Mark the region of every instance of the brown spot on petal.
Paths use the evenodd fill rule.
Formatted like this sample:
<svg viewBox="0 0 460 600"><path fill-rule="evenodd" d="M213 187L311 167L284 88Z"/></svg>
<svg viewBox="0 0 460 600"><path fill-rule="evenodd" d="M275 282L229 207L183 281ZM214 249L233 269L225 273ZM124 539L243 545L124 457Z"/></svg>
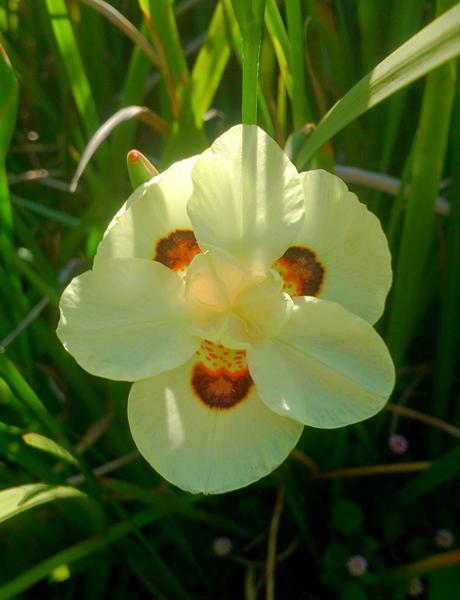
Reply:
<svg viewBox="0 0 460 600"><path fill-rule="evenodd" d="M194 256L200 252L200 250L194 234L192 230L179 229L174 231L167 236L160 239L155 248L154 252L153 259L163 264L174 271L181 271L187 268Z"/></svg>
<svg viewBox="0 0 460 600"><path fill-rule="evenodd" d="M232 350L205 340L199 352L198 360L192 368L191 385L196 396L209 408L215 410L229 410L247 398L254 384L249 372L245 358L245 352ZM213 348L212 354L218 359L211 359L206 353L206 348Z"/></svg>
<svg viewBox="0 0 460 600"><path fill-rule="evenodd" d="M306 247L298 246L292 246L287 250L283 256L274 263L273 268L280 274L284 281L284 290L292 296L317 296L321 289L324 280L325 270L315 253Z"/></svg>

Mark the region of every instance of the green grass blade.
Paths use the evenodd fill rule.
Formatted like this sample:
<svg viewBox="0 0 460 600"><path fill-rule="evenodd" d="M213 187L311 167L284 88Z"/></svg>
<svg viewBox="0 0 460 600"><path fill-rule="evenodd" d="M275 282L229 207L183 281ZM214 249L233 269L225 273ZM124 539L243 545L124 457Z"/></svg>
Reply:
<svg viewBox="0 0 460 600"><path fill-rule="evenodd" d="M27 484L0 491L0 523L23 512L40 505L51 502L57 499L68 498L88 498L88 496L75 488L68 486L51 486L41 483L36 484Z"/></svg>
<svg viewBox="0 0 460 600"><path fill-rule="evenodd" d="M6 461L14 467L16 478L12 483L16 483L24 481L24 473L29 481L31 476L49 484L56 485L62 484L62 476L57 476L45 455L42 455L26 445L23 441L20 433L13 428L0 422L0 456L2 461ZM31 420L30 415L26 415L23 420Z"/></svg>
<svg viewBox="0 0 460 600"><path fill-rule="evenodd" d="M394 148L394 144L401 126L401 121L408 91L406 88L391 98L385 107L385 126L381 132L382 140L382 147L379 165L379 170L383 172L387 171ZM399 2L393 3L390 26L389 37L392 47L396 47L411 36L417 31L422 15L422 0L407 0L403 11L401 11Z"/></svg>
<svg viewBox="0 0 460 600"><path fill-rule="evenodd" d="M266 26L271 39L278 63L279 68L284 80L288 94L291 96L292 94L293 79L289 65L290 57L290 48L289 39L281 16L277 5L276 0L267 0L265 19Z"/></svg>
<svg viewBox="0 0 460 600"><path fill-rule="evenodd" d="M25 404L30 411L59 442L68 447L67 438L60 423L52 416L13 363L8 359L5 353L0 353L0 373L10 387L15 393L18 398Z"/></svg>
<svg viewBox="0 0 460 600"><path fill-rule="evenodd" d="M26 590L49 575L53 570L63 564L68 565L92 555L117 541L135 530L142 528L159 518L162 513L155 508L139 512L130 518L111 527L102 533L68 548L47 559L0 587L0 600L7 600Z"/></svg>
<svg viewBox="0 0 460 600"><path fill-rule="evenodd" d="M5 162L16 121L18 102L18 87L16 78L10 62L1 44L0 45L0 160L0 247L3 253L6 246L10 244L13 227L12 213ZM7 276L16 289L20 289L19 280L9 268Z"/></svg>
<svg viewBox="0 0 460 600"><path fill-rule="evenodd" d="M79 219L73 216L46 206L42 204L11 194L11 200L14 205L24 208L44 218L61 224L67 227L74 228L79 224Z"/></svg>
<svg viewBox="0 0 460 600"><path fill-rule="evenodd" d="M430 468L415 477L399 490L392 500L392 508L396 509L408 505L429 493L441 485L446 483L457 477L460 473L460 447L458 444L454 449L432 463Z"/></svg>
<svg viewBox="0 0 460 600"><path fill-rule="evenodd" d="M207 32L206 38L193 67L191 78L192 89L191 94L191 101L195 120L197 127L201 126L204 114L208 110L216 92L222 77L230 55L230 49L225 28L225 21L224 8L220 2L215 10Z"/></svg>
<svg viewBox="0 0 460 600"><path fill-rule="evenodd" d="M22 308L27 306L27 302L22 293L22 288L19 275L14 268L10 257L13 246L13 218L5 162L16 121L18 105L18 84L11 64L2 45L0 43L0 272L4 269L5 282L8 289L5 295L16 295L20 300L4 307L2 320L0 322L0 334L1 338L11 328L13 323L20 321L23 315ZM26 339L20 339L20 347L23 359L26 363L30 363L30 352Z"/></svg>
<svg viewBox="0 0 460 600"><path fill-rule="evenodd" d="M341 99L335 104L320 122L300 151L296 161L299 168L304 167L314 152L352 121L368 110L407 85L454 57L460 53L460 4L458 4L436 19L386 58L361 80Z"/></svg>
<svg viewBox="0 0 460 600"><path fill-rule="evenodd" d="M242 122L249 124L257 124L257 109L258 75L262 27L264 18L265 6L265 0L232 0L232 4L235 16L239 26L243 42L242 66L243 70L242 103Z"/></svg>
<svg viewBox="0 0 460 600"><path fill-rule="evenodd" d="M43 435L36 433L27 433L22 436L23 440L27 445L52 455L62 460L75 466L78 466L78 462L72 454L53 440Z"/></svg>
<svg viewBox="0 0 460 600"><path fill-rule="evenodd" d="M124 107L132 105L139 105L143 103L146 83L151 69L151 63L137 45L132 51L127 70L126 75L123 81L120 107ZM121 166L124 162L127 153L132 147L137 125L135 122L128 122L113 132L111 147L113 164ZM141 28L142 34L145 30L145 24Z"/></svg>
<svg viewBox="0 0 460 600"><path fill-rule="evenodd" d="M188 85L190 77L186 61L180 40L172 4L169 0L138 0L139 4L144 15L145 21L158 56L158 63L163 75L169 95L174 118L179 118L183 108L181 98Z"/></svg>
<svg viewBox="0 0 460 600"><path fill-rule="evenodd" d="M285 4L290 45L290 63L293 83L292 88L292 105L294 129L299 129L308 122L312 120L312 114L306 92L305 69L305 60L304 37L302 11L300 0L291 0Z"/></svg>
<svg viewBox="0 0 460 600"><path fill-rule="evenodd" d="M435 202L441 178L448 139L451 114L455 89L456 68L452 62L441 67L429 75L426 84L419 123L412 158L412 171L399 251L395 265L395 273L387 333L386 339L396 365L401 365L406 350L416 324L414 317L417 313L417 306L419 299L424 293L423 277L432 245L435 228Z"/></svg>
<svg viewBox="0 0 460 600"><path fill-rule="evenodd" d="M83 3L97 11L116 26L121 31L138 47L139 47L152 64L157 65L158 63L158 58L155 52L145 38L142 32L137 29L132 23L113 6L103 0L79 0Z"/></svg>
<svg viewBox="0 0 460 600"><path fill-rule="evenodd" d="M451 191L451 211L447 231L446 253L447 255L444 279L441 284L441 302L440 321L435 376L435 401L433 405L433 414L442 419L449 418L449 402L454 376L460 332L459 326L454 324L458 322L458 308L460 304L460 175L458 167L460 163L460 135L453 136L452 161L452 173L453 179ZM460 82L457 82L456 105L453 123L452 132L460 131ZM441 436L433 435L434 440L439 444Z"/></svg>
<svg viewBox="0 0 460 600"><path fill-rule="evenodd" d="M81 59L77 44L64 0L46 0L46 4L55 37L63 62L67 75L68 80L82 123L85 128L87 137L92 135L99 125L99 118L89 82Z"/></svg>

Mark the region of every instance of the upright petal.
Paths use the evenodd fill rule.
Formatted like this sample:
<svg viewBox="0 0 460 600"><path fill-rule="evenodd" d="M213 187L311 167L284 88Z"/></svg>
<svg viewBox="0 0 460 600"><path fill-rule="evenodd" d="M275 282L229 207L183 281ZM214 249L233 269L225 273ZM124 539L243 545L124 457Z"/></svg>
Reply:
<svg viewBox="0 0 460 600"><path fill-rule="evenodd" d="M247 354L249 369L259 394L267 406L281 415L289 416L307 425L322 428L334 428L357 422L372 416L382 409L392 390L394 383L394 366L385 344L368 322L350 313L339 304L311 297L302 297L294 299L294 308L286 325L274 339L255 342Z"/></svg>
<svg viewBox="0 0 460 600"><path fill-rule="evenodd" d="M99 261L111 258L126 258L131 257L149 259L154 259L177 272L186 268L191 260L199 251L189 218L186 212L186 205L192 191L191 170L197 157L193 157L174 164L161 174L137 189L111 222L98 248L95 260L96 268Z"/></svg>
<svg viewBox="0 0 460 600"><path fill-rule="evenodd" d="M151 376L185 363L195 351L199 343L197 338L187 333L188 316L184 299L183 283L177 275L159 263L142 259L115 259L99 262L97 270L88 271L73 279L63 293L60 304L61 316L57 331L57 335L67 350L83 368L92 374L116 380L133 381Z"/></svg>
<svg viewBox="0 0 460 600"><path fill-rule="evenodd" d="M257 126L249 125L240 125L232 128L217 139L211 147L198 158L192 172L194 190L188 205L188 213L193 224L196 237L201 247L215 246L229 252L238 259L243 266L257 273L265 273L275 260L281 256L300 230L304 212L302 184L296 169L278 145Z"/></svg>
<svg viewBox="0 0 460 600"><path fill-rule="evenodd" d="M204 394L205 402L198 395L192 384L194 364L189 364L156 377L137 382L132 387L128 404L128 418L134 441L145 459L168 481L192 493L222 493L245 486L267 475L283 461L296 444L304 426L288 418L280 416L268 409L260 399L250 380L240 375L241 384L238 388L240 393L233 403L227 401L227 386L231 387L231 379L222 373L217 377L206 382ZM214 403L211 390L215 390Z"/></svg>
<svg viewBox="0 0 460 600"><path fill-rule="evenodd" d="M378 320L383 311L385 299L391 284L391 258L387 242L379 221L356 197L339 178L322 170L314 170L301 174L305 192L305 217L302 228L293 245L274 266L285 279L287 291L293 295L312 295L339 303L352 312L372 323Z"/></svg>

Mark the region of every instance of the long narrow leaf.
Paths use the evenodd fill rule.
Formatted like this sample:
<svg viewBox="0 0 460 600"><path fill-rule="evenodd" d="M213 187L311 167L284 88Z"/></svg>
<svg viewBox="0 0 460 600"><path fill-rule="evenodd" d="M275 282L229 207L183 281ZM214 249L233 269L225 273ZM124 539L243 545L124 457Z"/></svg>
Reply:
<svg viewBox="0 0 460 600"><path fill-rule="evenodd" d="M85 72L64 0L46 0L47 7L57 44L59 48L72 92L84 127L88 136L93 134L99 124L99 119L90 86Z"/></svg>
<svg viewBox="0 0 460 600"><path fill-rule="evenodd" d="M386 58L361 80L341 99L335 104L320 122L300 151L296 161L299 168L303 168L317 149L355 119L368 110L407 85L454 57L460 53L460 4L458 4L432 22Z"/></svg>
<svg viewBox="0 0 460 600"><path fill-rule="evenodd" d="M455 89L455 80L456 72L454 63L449 63L430 74L426 83L420 119L412 157L412 172L399 252L397 258L387 336L387 341L396 365L400 366L416 324L415 317L418 313L417 306L426 294L424 278L429 253L432 246L435 228L435 215L433 210L442 173L448 138L451 113Z"/></svg>
<svg viewBox="0 0 460 600"><path fill-rule="evenodd" d="M191 99L196 125L201 126L203 116L208 109L214 97L228 61L230 54L230 49L225 28L225 18L223 6L219 3L216 8L209 26L204 44L200 50L192 71L191 80L192 85L191 94Z"/></svg>
<svg viewBox="0 0 460 600"><path fill-rule="evenodd" d="M75 488L68 486L51 486L41 483L37 484L28 484L15 487L0 491L0 523L23 512L35 507L58 499L67 498L88 498L87 495Z"/></svg>

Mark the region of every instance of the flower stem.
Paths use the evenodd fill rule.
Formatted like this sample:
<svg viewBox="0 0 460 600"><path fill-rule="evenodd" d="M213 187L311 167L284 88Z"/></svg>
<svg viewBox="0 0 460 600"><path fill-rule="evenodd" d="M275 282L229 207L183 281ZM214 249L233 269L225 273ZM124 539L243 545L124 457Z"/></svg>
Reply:
<svg viewBox="0 0 460 600"><path fill-rule="evenodd" d="M411 462L370 465L340 469L336 470L319 473L313 477L315 479L332 479L348 477L357 477L387 474L406 473L426 470L432 464L428 461L420 461L416 462Z"/></svg>

